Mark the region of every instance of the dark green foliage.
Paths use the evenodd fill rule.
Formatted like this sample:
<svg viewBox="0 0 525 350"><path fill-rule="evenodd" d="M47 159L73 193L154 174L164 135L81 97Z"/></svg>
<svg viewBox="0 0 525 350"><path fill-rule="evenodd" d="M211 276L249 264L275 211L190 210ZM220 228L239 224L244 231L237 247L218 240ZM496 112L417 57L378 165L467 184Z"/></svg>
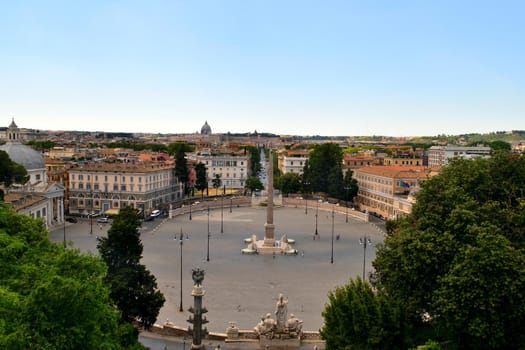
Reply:
<svg viewBox="0 0 525 350"><path fill-rule="evenodd" d="M208 188L207 173L205 165L202 163L197 163L195 167L196 175L196 179L195 188L200 191L202 191L207 188Z"/></svg>
<svg viewBox="0 0 525 350"><path fill-rule="evenodd" d="M324 143L326 144L316 145L314 149L310 154L309 159L305 166L303 174L303 183L309 183L307 192L321 192L326 193L333 197L343 199L345 195L343 187L342 160L343 155L342 151L338 145L333 143Z"/></svg>
<svg viewBox="0 0 525 350"><path fill-rule="evenodd" d="M48 150L54 147L55 145L56 144L52 141L46 140L48 141L28 141L27 144L28 145L37 150L41 151Z"/></svg>
<svg viewBox="0 0 525 350"><path fill-rule="evenodd" d="M349 169L346 173L343 182L344 196L344 200L352 202L355 196L357 195L358 191L358 185L357 180L352 177L353 173L353 171Z"/></svg>
<svg viewBox="0 0 525 350"><path fill-rule="evenodd" d="M175 154L175 174L184 187L184 193L187 194L189 189L188 183L189 181L189 173L187 164L187 160L185 156L186 148L187 150L186 144L173 144L169 146L176 145L180 146L175 148L176 153Z"/></svg>
<svg viewBox="0 0 525 350"><path fill-rule="evenodd" d="M257 147L251 146L245 146L245 151L249 152L250 154L250 174L254 176L255 176L259 175L261 168L261 163L260 151Z"/></svg>
<svg viewBox="0 0 525 350"><path fill-rule="evenodd" d="M293 193L297 193L301 191L302 184L300 175L295 173L289 173L282 175L280 178L280 189L281 187L283 193L286 194Z"/></svg>
<svg viewBox="0 0 525 350"><path fill-rule="evenodd" d="M212 180L212 185L216 190L222 186L222 182L220 174L216 174L214 178Z"/></svg>
<svg viewBox="0 0 525 350"><path fill-rule="evenodd" d="M138 229L142 222L137 210L126 207L115 217L111 227L108 231L108 238L101 238L97 248L108 267L107 281L111 287L111 296L122 314L122 318L128 322L138 321L141 325L147 329L155 322L160 309L166 300L157 287L156 279L140 262L143 249Z"/></svg>
<svg viewBox="0 0 525 350"><path fill-rule="evenodd" d="M378 246L374 266L376 270L374 281L377 288L402 303L405 322L412 346L418 343L423 330L431 328L435 334L423 338L450 341L451 348L502 349L525 348L525 339L522 334L525 317L524 289L525 283L525 238L523 232L525 225L525 157L501 151L489 159L464 160L459 158L442 170L441 174L425 182L418 194L412 215L389 225L389 235L383 245Z"/></svg>
<svg viewBox="0 0 525 350"><path fill-rule="evenodd" d="M329 293L329 300L322 314L325 323L320 331L321 336L326 342L326 349L400 349L400 319L396 304L387 300L385 296L377 296L368 283L362 281L359 276L354 280L350 280L348 284L337 288Z"/></svg>
<svg viewBox="0 0 525 350"><path fill-rule="evenodd" d="M144 349L138 342L138 335L133 329L119 322L120 316L109 296L109 289L104 280L106 267L98 257L80 254L78 250L66 249L60 244L53 244L49 241L42 221L34 221L28 217L14 213L4 205L0 205L0 349Z"/></svg>
<svg viewBox="0 0 525 350"><path fill-rule="evenodd" d="M246 180L245 187L247 189L251 192L252 192L264 189L264 187L261 181L258 177L255 176L251 176Z"/></svg>
<svg viewBox="0 0 525 350"><path fill-rule="evenodd" d="M12 161L9 156L5 151L0 150L0 183L7 187L14 183L23 184L27 182L29 178L26 169L22 166Z"/></svg>

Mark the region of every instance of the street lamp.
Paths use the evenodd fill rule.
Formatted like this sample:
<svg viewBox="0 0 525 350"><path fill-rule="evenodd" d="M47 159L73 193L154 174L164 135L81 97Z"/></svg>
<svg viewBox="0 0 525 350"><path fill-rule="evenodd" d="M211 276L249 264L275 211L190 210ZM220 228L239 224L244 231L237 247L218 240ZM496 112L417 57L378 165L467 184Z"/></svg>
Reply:
<svg viewBox="0 0 525 350"><path fill-rule="evenodd" d="M221 196L221 231L221 235L223 232L223 202L224 196L225 195Z"/></svg>
<svg viewBox="0 0 525 350"><path fill-rule="evenodd" d="M362 276L363 282L365 279L365 272L366 256L366 252L367 246L372 244L371 240L365 235L361 238L360 239L360 244L363 245L363 269Z"/></svg>
<svg viewBox="0 0 525 350"><path fill-rule="evenodd" d="M309 214L308 213L307 200L306 191L306 187L311 183L307 182L306 182L304 183L305 187L305 191L304 195L305 199L305 215Z"/></svg>
<svg viewBox="0 0 525 350"><path fill-rule="evenodd" d="M64 212L64 199L61 200L62 207L62 211L63 229L63 241L64 249L66 246L66 222Z"/></svg>
<svg viewBox="0 0 525 350"><path fill-rule="evenodd" d="M332 210L332 222L331 239L331 264L333 264L334 258L334 207Z"/></svg>
<svg viewBox="0 0 525 350"><path fill-rule="evenodd" d="M315 218L315 238L319 237L318 236L318 214L319 202L320 200L317 201L317 202Z"/></svg>
<svg viewBox="0 0 525 350"><path fill-rule="evenodd" d="M88 216L90 219L90 235L94 234L93 233L93 222L92 218L93 204L93 193L90 189L90 213L89 211Z"/></svg>
<svg viewBox="0 0 525 350"><path fill-rule="evenodd" d="M207 257L206 261L210 261L209 255L210 239L210 224L209 220L210 212L209 206L208 204L207 211Z"/></svg>
<svg viewBox="0 0 525 350"><path fill-rule="evenodd" d="M350 188L349 186L345 186L344 188L346 191L345 203L346 209L346 223L348 223L348 192Z"/></svg>
<svg viewBox="0 0 525 350"><path fill-rule="evenodd" d="M182 261L183 254L182 256L183 240L183 235L182 228L181 228L179 240L180 248L180 302L179 311L181 312L183 311L182 296L183 298L182 289L183 289L182 282L182 267L183 259ZM176 241L176 236L175 239Z"/></svg>

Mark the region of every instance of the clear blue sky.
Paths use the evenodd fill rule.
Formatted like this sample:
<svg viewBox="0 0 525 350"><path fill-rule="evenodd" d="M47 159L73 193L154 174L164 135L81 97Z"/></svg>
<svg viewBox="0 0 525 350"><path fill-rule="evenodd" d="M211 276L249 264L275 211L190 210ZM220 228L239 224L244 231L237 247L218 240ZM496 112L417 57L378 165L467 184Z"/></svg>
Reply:
<svg viewBox="0 0 525 350"><path fill-rule="evenodd" d="M458 0L382 1L192 0L140 1L122 0L6 1L0 2L0 126L8 126L13 116L19 127L45 129L186 133L198 131L206 119L214 132L244 132L253 131L303 135L383 135L400 136L450 134L525 129L525 1L466 1Z"/></svg>

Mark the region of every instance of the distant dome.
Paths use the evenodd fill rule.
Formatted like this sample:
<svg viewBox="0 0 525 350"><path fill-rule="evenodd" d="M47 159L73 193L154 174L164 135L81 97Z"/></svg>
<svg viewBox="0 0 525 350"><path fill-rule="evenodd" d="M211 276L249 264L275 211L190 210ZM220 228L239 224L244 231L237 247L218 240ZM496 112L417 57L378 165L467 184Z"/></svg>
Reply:
<svg viewBox="0 0 525 350"><path fill-rule="evenodd" d="M21 165L29 171L30 170L41 169L45 168L45 163L42 155L30 147L19 143L8 143L0 146L0 150L4 151L8 154L12 161Z"/></svg>
<svg viewBox="0 0 525 350"><path fill-rule="evenodd" d="M45 169L45 163L42 155L30 147L20 143L20 132L13 118L12 122L8 128L7 135L7 144L0 146L0 150L6 151L12 161L21 165L28 171L39 169Z"/></svg>
<svg viewBox="0 0 525 350"><path fill-rule="evenodd" d="M211 133L211 128L208 124L206 120L205 123L202 127L201 130L201 134L206 135L210 135Z"/></svg>

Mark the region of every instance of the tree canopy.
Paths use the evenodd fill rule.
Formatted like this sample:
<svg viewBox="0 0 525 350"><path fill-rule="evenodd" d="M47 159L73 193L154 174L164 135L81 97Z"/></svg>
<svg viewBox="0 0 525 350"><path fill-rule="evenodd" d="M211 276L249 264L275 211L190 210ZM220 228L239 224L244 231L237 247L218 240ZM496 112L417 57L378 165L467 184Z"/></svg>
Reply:
<svg viewBox="0 0 525 350"><path fill-rule="evenodd" d="M196 177L196 181L195 186L197 190L202 191L207 188L208 188L207 174L206 167L203 163L199 163L195 165Z"/></svg>
<svg viewBox="0 0 525 350"><path fill-rule="evenodd" d="M52 244L47 237L47 232L41 220L33 220L27 216L15 213L4 204L0 203L0 348L5 349L145 349L138 341L138 334L130 323L120 323L120 315L109 296L109 289L104 280L107 268L100 259L93 255L85 255L76 250L64 247L60 244Z"/></svg>
<svg viewBox="0 0 525 350"><path fill-rule="evenodd" d="M160 309L164 303L165 299L163 295L157 288L156 278L139 262L142 257L143 247L140 238L139 228L141 224L141 217L136 209L126 207L115 217L106 237L101 238L98 245L98 249L108 268L106 279L111 288L111 297L121 312L124 320L130 322L137 321L147 329L155 322Z"/></svg>
<svg viewBox="0 0 525 350"><path fill-rule="evenodd" d="M373 264L376 270L373 280L378 290L395 300L402 301L404 320L413 345L425 331L431 332L437 340L450 342L452 348L503 349L525 348L525 339L522 330L525 319L525 236L522 231L525 226L525 157L507 153L495 153L492 158L471 160L455 159L436 176L423 183L411 215L389 226L390 234L378 248L376 258Z"/></svg>
<svg viewBox="0 0 525 350"><path fill-rule="evenodd" d="M251 192L252 192L264 189L264 187L259 177L255 176L251 176L246 180L245 187L247 189Z"/></svg>
<svg viewBox="0 0 525 350"><path fill-rule="evenodd" d="M323 192L328 194L333 197L343 199L345 195L343 187L342 160L343 154L341 149L337 144L331 143L326 143L314 146L314 150L310 153L308 162L305 165L303 175L303 182L309 184L303 187L308 187L309 191L316 192Z"/></svg>

